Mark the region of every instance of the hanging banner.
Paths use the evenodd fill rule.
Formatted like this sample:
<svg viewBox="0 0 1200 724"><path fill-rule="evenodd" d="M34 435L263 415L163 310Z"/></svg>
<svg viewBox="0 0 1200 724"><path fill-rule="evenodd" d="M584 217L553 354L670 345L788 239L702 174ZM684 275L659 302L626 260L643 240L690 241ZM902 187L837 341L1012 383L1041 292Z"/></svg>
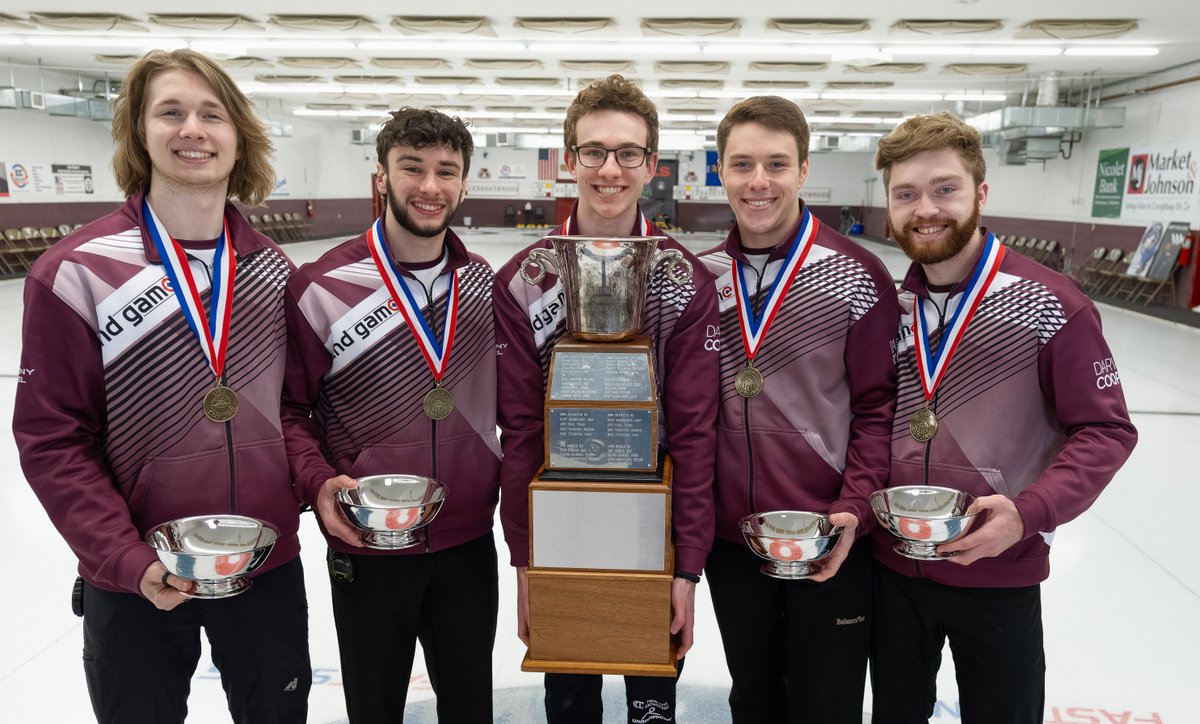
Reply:
<svg viewBox="0 0 1200 724"><path fill-rule="evenodd" d="M1188 142L1129 148L1128 169L1121 209L1120 218L1156 221L1166 217L1185 221L1195 227L1200 221L1200 186L1197 182L1197 173L1200 162L1200 142Z"/></svg>
<svg viewBox="0 0 1200 724"><path fill-rule="evenodd" d="M1120 218L1121 208L1123 198L1129 152L1128 148L1100 150L1099 155L1091 216L1103 218Z"/></svg>

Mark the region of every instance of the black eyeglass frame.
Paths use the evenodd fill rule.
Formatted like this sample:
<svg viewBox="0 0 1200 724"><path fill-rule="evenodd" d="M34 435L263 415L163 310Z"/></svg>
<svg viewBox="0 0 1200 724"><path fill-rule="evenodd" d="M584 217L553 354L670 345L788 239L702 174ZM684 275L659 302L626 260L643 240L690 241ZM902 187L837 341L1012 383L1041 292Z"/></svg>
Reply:
<svg viewBox="0 0 1200 724"><path fill-rule="evenodd" d="M646 164L653 151L648 147L624 146L616 148L609 148L596 144L585 144L570 147L578 162L586 168L601 168L607 162L609 155L613 156L619 166L623 168L638 168ZM593 165L584 162L580 149L589 149L601 149L605 151L604 159L599 164ZM629 165L621 162L619 151L635 150L643 152L641 159L636 165Z"/></svg>

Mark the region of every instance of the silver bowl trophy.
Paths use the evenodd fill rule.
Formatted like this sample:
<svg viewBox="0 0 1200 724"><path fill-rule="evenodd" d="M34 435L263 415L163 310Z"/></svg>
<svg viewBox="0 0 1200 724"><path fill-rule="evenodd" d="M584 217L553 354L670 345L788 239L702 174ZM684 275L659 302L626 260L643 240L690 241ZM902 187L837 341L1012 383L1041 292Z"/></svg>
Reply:
<svg viewBox="0 0 1200 724"><path fill-rule="evenodd" d="M976 498L971 494L949 488L933 486L900 486L877 491L870 498L871 505L881 525L900 540L893 548L900 555L917 560L937 560L953 556L958 553L939 553L935 546L956 540L966 534L977 516L966 512Z"/></svg>
<svg viewBox="0 0 1200 724"><path fill-rule="evenodd" d="M172 575L196 582L194 589L184 595L201 599L218 599L236 595L246 590L252 583L247 576L264 562L278 537L278 529L270 523L248 517L231 514L187 517L162 524L148 531L146 540L155 549L159 559Z"/></svg>
<svg viewBox="0 0 1200 724"><path fill-rule="evenodd" d="M802 511L774 511L764 513L752 514L741 519L740 528L750 548L759 556L767 561L760 569L765 575L784 580L800 580L808 578L820 570L813 564L829 554L840 538L843 528L833 525L827 515Z"/></svg>
<svg viewBox="0 0 1200 724"><path fill-rule="evenodd" d="M362 540L368 547L381 550L399 550L419 544L424 539L420 531L433 520L445 500L446 487L443 483L423 476L399 474L360 476L357 489L340 489L335 497L340 509L354 526L363 531Z"/></svg>
<svg viewBox="0 0 1200 724"><path fill-rule="evenodd" d="M655 378L653 340L641 333L648 285L655 270L667 284L688 285L693 269L678 249L658 250L665 237L591 237L547 236L552 249L536 248L521 262L521 276L543 294L554 293L542 280L552 271L561 283L568 334L554 345L551 354L544 412L544 464L529 486L531 555L528 569L530 642L522 671L676 676L675 645L670 636L670 592L675 567L671 531L671 494L673 461L659 452L659 387Z"/></svg>

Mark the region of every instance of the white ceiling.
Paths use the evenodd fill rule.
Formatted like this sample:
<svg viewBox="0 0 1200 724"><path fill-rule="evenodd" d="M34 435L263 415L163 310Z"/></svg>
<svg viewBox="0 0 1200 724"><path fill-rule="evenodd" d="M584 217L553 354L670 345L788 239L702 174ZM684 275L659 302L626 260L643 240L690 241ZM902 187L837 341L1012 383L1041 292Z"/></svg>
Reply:
<svg viewBox="0 0 1200 724"><path fill-rule="evenodd" d="M1099 97L1099 88L1122 79L1151 85L1144 76L1200 60L1200 4L1192 0L1103 0L1048 3L1043 0L935 0L912 4L844 0L836 4L761 2L750 6L705 0L659 5L621 0L565 11L538 0L464 0L442 7L408 2L391 5L350 0L334 4L307 1L206 2L205 14L242 16L236 26L209 20L210 30L185 29L152 19L157 12L180 15L179 6L113 0L104 12L120 19L100 18L89 28L65 30L59 20L35 14L95 14L92 2L43 0L36 5L0 9L0 86L6 64L28 73L28 66L67 71L89 90L97 77L121 78L131 58L150 47L188 44L229 62L227 67L272 119L289 121L297 109L341 114L319 117L322 121L360 127L375 120L369 116L404 104L440 107L463 116L483 131L521 128L559 132L563 110L580 85L616 69L640 80L659 106L664 128L682 132L711 128L733 101L762 92L793 96L805 110L817 131L886 131L904 114L949 109L970 115L1008 104L1033 103L1042 74L1056 70L1069 103ZM1107 38L1030 37L1029 24L1041 20L1133 20L1135 27ZM995 28L979 32L921 32L898 25L913 20L995 21ZM794 32L799 20L862 21L862 29L835 33ZM348 15L337 29L296 29L297 22L278 16ZM1157 50L1153 56L1073 55L1081 49L1137 47ZM429 30L426 21L442 10L466 28L455 32ZM965 72L961 64L1014 64L996 75ZM654 19L705 21L664 34ZM544 20L600 20L578 28L546 28ZM863 92L910 95L869 99L845 96ZM878 88L840 88L840 84L887 84ZM878 63L910 64L879 72ZM983 93L992 100L958 100Z"/></svg>

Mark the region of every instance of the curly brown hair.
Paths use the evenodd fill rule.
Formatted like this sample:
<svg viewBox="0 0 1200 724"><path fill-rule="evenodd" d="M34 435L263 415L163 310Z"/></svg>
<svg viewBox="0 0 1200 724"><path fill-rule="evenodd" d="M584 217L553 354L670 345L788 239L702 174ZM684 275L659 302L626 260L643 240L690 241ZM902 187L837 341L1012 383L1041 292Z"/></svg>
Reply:
<svg viewBox="0 0 1200 724"><path fill-rule="evenodd" d="M976 186L982 185L986 175L986 163L983 156L981 137L978 131L949 112L942 112L935 114L913 116L899 125L879 142L874 167L882 172L885 189L889 188L891 168L894 163L904 161L921 152L952 148L957 151L966 168L971 173Z"/></svg>
<svg viewBox="0 0 1200 724"><path fill-rule="evenodd" d="M647 128L647 146L652 154L658 152L659 132L659 121L655 105L644 93L637 83L618 74L593 82L579 92L568 108L564 124L564 147L569 150L577 143L576 126L582 117L595 111L610 110L632 113L643 119Z"/></svg>
<svg viewBox="0 0 1200 724"><path fill-rule="evenodd" d="M145 144L144 122L146 90L151 80L160 73L172 70L192 71L203 77L229 113L237 134L238 157L231 172L227 194L250 207L260 206L275 187L275 173L271 158L274 148L264 123L254 113L253 104L224 69L207 56L189 49L179 49L171 51L154 50L147 53L130 68L119 95L113 102L112 136L116 145L112 163L118 185L128 197L139 193L149 185L152 173L152 165Z"/></svg>
<svg viewBox="0 0 1200 724"><path fill-rule="evenodd" d="M799 106L792 101L776 96L755 96L741 101L730 108L718 125L717 134L718 158L724 159L725 145L733 128L743 123L757 123L771 129L790 133L797 139L798 159L802 165L808 158L810 131L809 126Z"/></svg>
<svg viewBox="0 0 1200 724"><path fill-rule="evenodd" d="M463 161L462 178L467 177L473 152L473 138L468 128L468 123L455 116L449 116L433 109L420 109L406 106L390 113L391 117L381 128L376 139L377 161L386 169L388 152L394 147L405 146L417 149L433 146L447 146L453 150L461 153Z"/></svg>

